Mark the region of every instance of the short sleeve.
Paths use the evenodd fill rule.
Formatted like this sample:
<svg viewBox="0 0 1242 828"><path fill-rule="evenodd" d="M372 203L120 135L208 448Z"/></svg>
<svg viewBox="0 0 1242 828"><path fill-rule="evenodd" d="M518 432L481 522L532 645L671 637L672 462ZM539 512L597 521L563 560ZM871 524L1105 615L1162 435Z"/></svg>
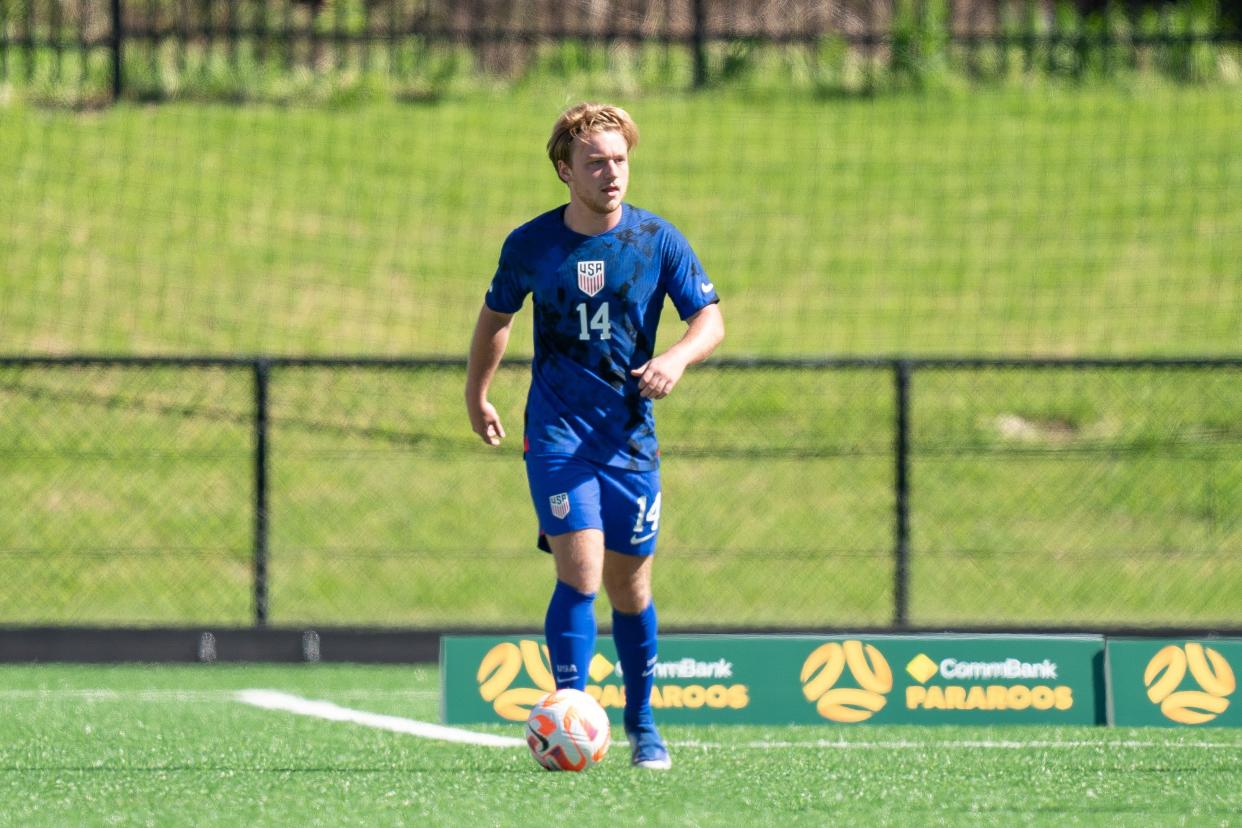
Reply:
<svg viewBox="0 0 1242 828"><path fill-rule="evenodd" d="M708 279L701 263L688 242L676 229L670 227L664 240L662 277L667 295L671 298L682 320L686 320L707 305L719 302L719 297L712 282Z"/></svg>
<svg viewBox="0 0 1242 828"><path fill-rule="evenodd" d="M497 269L485 297L485 303L490 309L499 313L515 313L522 307L525 297L531 290L527 276L528 271L518 265L518 244L511 233L502 247Z"/></svg>

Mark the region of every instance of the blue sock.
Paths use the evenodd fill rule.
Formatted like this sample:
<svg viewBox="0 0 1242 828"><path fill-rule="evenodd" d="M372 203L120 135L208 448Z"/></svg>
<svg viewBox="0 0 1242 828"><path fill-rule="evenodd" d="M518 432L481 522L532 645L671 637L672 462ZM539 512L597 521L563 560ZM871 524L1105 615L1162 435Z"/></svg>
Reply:
<svg viewBox="0 0 1242 828"><path fill-rule="evenodd" d="M545 639L548 646L553 674L558 689L565 688L584 690L587 682L589 664L594 655L597 631L594 609L595 593L583 594L558 579L545 616Z"/></svg>
<svg viewBox="0 0 1242 828"><path fill-rule="evenodd" d="M622 668L626 697L624 720L626 730L632 730L654 723L650 699L654 678L654 669L657 657L657 616L653 602L638 614L625 614L614 610L612 616L614 641Z"/></svg>

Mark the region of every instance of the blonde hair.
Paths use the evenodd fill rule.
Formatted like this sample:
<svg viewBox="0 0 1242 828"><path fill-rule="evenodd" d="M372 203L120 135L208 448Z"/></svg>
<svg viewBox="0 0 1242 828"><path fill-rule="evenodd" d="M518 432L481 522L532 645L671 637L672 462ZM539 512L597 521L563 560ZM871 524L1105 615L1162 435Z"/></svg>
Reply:
<svg viewBox="0 0 1242 828"><path fill-rule="evenodd" d="M570 163L573 142L579 138L606 131L615 131L620 133L627 143L627 148L631 150L638 144L639 136L637 126L626 111L616 106L584 102L576 105L562 113L555 124L547 145L548 155L559 176L559 162Z"/></svg>

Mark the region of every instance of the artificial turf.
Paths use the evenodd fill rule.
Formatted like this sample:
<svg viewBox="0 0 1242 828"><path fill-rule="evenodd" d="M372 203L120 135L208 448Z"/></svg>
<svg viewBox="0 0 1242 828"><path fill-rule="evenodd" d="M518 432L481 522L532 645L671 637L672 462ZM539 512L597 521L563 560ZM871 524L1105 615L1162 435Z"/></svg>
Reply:
<svg viewBox="0 0 1242 828"><path fill-rule="evenodd" d="M435 668L343 665L261 666L107 666L30 665L0 667L0 803L0 825L43 826L88 825L524 825L573 824L716 825L1097 824L1101 825L1230 824L1242 810L1242 732L1216 728L1198 730L1016 727L666 727L675 765L667 774L632 770L622 743L601 764L583 775L549 773L537 767L524 749L459 745L251 707L236 701L238 689L268 687L357 709L435 722L439 680ZM478 729L519 736L513 726Z"/></svg>

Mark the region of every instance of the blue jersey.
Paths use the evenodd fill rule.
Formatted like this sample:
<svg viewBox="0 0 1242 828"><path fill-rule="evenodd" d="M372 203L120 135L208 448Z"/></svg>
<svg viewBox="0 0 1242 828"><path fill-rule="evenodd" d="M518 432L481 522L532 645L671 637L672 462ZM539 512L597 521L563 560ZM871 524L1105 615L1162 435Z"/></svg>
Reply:
<svg viewBox="0 0 1242 828"><path fill-rule="evenodd" d="M651 400L642 397L631 371L651 359L665 296L671 298L683 321L719 298L687 241L670 223L652 213L624 204L618 226L598 236L581 235L564 225L564 206L541 215L511 233L502 248L499 265L484 302L500 314L519 311L527 294L534 296L534 355L531 386L526 409L526 449L529 453L575 455L598 463L640 470L658 468L659 455Z"/></svg>

